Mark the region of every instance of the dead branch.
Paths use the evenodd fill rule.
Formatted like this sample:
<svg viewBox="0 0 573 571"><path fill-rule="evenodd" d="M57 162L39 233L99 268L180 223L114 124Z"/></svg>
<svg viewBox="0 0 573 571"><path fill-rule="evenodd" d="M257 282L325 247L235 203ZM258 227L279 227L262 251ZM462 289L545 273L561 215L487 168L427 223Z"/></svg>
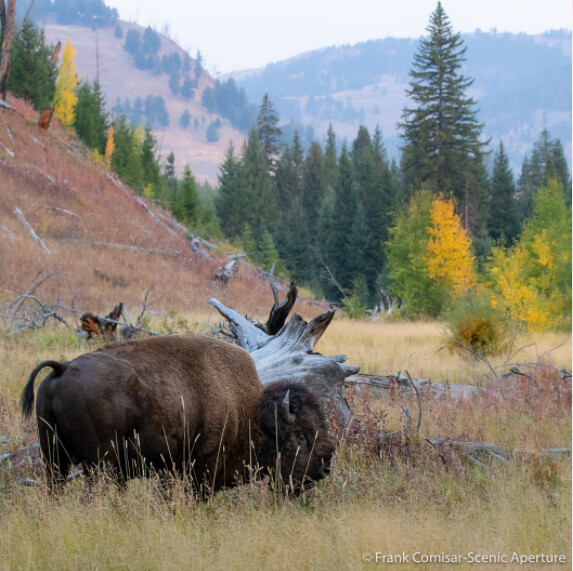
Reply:
<svg viewBox="0 0 573 571"><path fill-rule="evenodd" d="M273 278L273 274L276 262L275 260L270 272L266 277L272 290L274 302L267 320L266 324L256 324L259 328L269 335L275 335L284 325L288 316L295 304L297 297L298 289L295 283L291 281L285 300L279 304L279 298L277 289Z"/></svg>
<svg viewBox="0 0 573 571"><path fill-rule="evenodd" d="M5 308L1 315L4 322L8 327L10 332L14 332L16 322L20 320L26 321L28 319L18 315L27 300L34 297L35 291L44 283L51 278L54 274L51 267L46 269L40 270L27 290L23 293L13 298ZM17 328L18 331L22 329L19 325Z"/></svg>
<svg viewBox="0 0 573 571"><path fill-rule="evenodd" d="M406 371L408 380L410 383L416 395L418 407L418 421L415 432L412 436L409 431L410 416L409 409L402 407L405 419L403 429L392 432L379 432L376 437L378 455L383 450L387 451L391 448L404 443L418 436L422 420L422 406L420 392L418 388L407 371Z"/></svg>
<svg viewBox="0 0 573 571"><path fill-rule="evenodd" d="M175 257L181 256L181 251L177 250L173 250L166 248L148 248L127 244L109 243L89 240L89 242L95 246L122 249L146 255L159 255L163 256L167 255Z"/></svg>
<svg viewBox="0 0 573 571"><path fill-rule="evenodd" d="M1 224L0 225L0 229L4 231L7 234L9 243L12 245L14 245L15 241L14 240L14 235L8 228Z"/></svg>
<svg viewBox="0 0 573 571"><path fill-rule="evenodd" d="M14 211L16 217L24 226L32 238L37 242L39 246L48 256L51 252L42 240L41 240L32 227L28 222L24 216L20 208L16 207Z"/></svg>
<svg viewBox="0 0 573 571"><path fill-rule="evenodd" d="M464 464L470 462L483 468L490 469L491 460L495 460L505 465L509 465L516 461L531 460L540 460L557 461L562 458L571 456L571 448L560 448L554 447L542 450L538 453L511 450L492 443L478 442L465 442L452 440L448 438L425 439L435 449L442 461L447 467L461 470Z"/></svg>
<svg viewBox="0 0 573 571"><path fill-rule="evenodd" d="M424 379L410 379L400 374L386 376L366 374L359 373L348 377L344 380L345 385L352 386L368 386L379 389L389 390L395 387L399 389L404 396L412 392L414 386L422 395L429 395L433 397L443 395L448 395L455 398L468 397L484 390L480 387L472 385L465 385L435 382Z"/></svg>

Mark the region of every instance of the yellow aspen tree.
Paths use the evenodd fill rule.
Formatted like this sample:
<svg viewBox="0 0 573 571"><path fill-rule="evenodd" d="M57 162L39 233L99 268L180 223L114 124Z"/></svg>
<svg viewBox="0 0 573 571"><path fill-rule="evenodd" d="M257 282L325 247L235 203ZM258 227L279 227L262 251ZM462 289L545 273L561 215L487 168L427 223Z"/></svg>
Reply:
<svg viewBox="0 0 573 571"><path fill-rule="evenodd" d="M430 279L443 288L454 297L458 297L466 290L476 283L474 268L474 257L470 254L471 240L461 225L459 216L455 214L454 201L449 199L437 198L432 201L432 208L430 214L430 225L427 229L429 238L426 248L425 259Z"/></svg>
<svg viewBox="0 0 573 571"><path fill-rule="evenodd" d="M65 127L69 127L74 123L77 100L76 88L79 81L79 78L74 61L76 51L71 44L70 40L68 39L62 55L62 61L59 68L56 82L54 100L53 104L54 110L54 115L61 123Z"/></svg>
<svg viewBox="0 0 573 571"><path fill-rule="evenodd" d="M107 138L105 152L105 158L108 168L111 164L112 157L115 149L114 136L114 129L112 124L108 129Z"/></svg>

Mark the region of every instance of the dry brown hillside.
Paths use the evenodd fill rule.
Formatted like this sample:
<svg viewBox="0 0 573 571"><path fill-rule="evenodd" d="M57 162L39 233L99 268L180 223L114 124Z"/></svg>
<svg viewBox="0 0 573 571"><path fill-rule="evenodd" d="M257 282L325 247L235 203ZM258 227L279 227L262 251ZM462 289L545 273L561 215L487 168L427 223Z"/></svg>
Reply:
<svg viewBox="0 0 573 571"><path fill-rule="evenodd" d="M181 173L185 164L189 165L195 176L201 182L207 180L212 184L216 184L220 166L224 161L224 155L232 139L236 149L241 148L244 137L226 119L220 118L222 124L219 141L207 142L206 131L211 121L216 120L220 116L211 114L201 105L201 97L205 88L215 83L206 71L201 77L193 99L189 101L173 96L169 88L167 74L155 75L150 71L139 70L132 64L132 57L123 47L128 29L135 28L142 34L144 29L136 24L120 21L125 38L115 38L113 27L94 30L85 27L50 24L43 25L47 41L54 45L60 40L64 46L68 39L76 51L75 61L77 70L82 80L91 82L98 79L106 98L109 110L115 105L118 97L123 101L127 98L133 103L138 95L144 100L149 95L163 97L171 121L166 128L154 129L160 153L164 160L171 151L175 155L177 171ZM157 31L161 41L160 56L178 53L182 59L187 54L174 42ZM192 124L184 130L179 124L179 119L186 109L192 117ZM195 118L199 127L195 129Z"/></svg>
<svg viewBox="0 0 573 571"><path fill-rule="evenodd" d="M109 171L93 163L91 155L75 136L63 130L54 121L48 132L38 129L37 114L19 100L8 97L12 110L0 109L0 306L15 296L24 292L43 269L53 274L35 294L50 303L59 298L61 304L100 314L108 313L117 302L123 301L134 315L141 304L142 291L151 290L150 299L167 294L153 309L206 312L209 308L205 300L214 296L226 304L265 320L272 303L272 296L268 285L256 269L243 266L234 280L225 285L214 279L215 272L226 259L226 251L194 251L184 233L173 228L174 221L163 211L150 203L145 203ZM32 237L25 225L24 219L38 235L38 241Z"/></svg>

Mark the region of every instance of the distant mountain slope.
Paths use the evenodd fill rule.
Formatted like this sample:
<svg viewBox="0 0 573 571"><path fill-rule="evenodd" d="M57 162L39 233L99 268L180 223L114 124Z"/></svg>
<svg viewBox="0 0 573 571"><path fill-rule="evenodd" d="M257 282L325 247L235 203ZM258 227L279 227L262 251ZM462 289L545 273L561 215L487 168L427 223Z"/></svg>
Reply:
<svg viewBox="0 0 573 571"><path fill-rule="evenodd" d="M315 135L321 137L331 122L338 137L353 140L359 125L364 124L372 131L378 124L381 128L389 151L394 154L399 142L396 125L407 102L405 92L418 40L386 38L358 44L327 48L307 53L285 61L268 65L262 71L230 73L239 86L244 87L250 100L260 101L265 92L269 94L283 121L291 120L313 126ZM571 32L557 31L537 36L477 32L463 37L467 59L463 74L476 80L470 93L478 102L479 119L485 123L485 133L495 143L502 139L514 164L518 167L543 128L547 126L552 136L561 138L567 156L571 156L572 98Z"/></svg>
<svg viewBox="0 0 573 571"><path fill-rule="evenodd" d="M123 49L128 30L138 30L142 36L145 29L135 24L120 21L124 37L116 39L113 27L94 29L73 25L42 24L49 43L66 42L68 38L77 52L75 59L77 69L82 79L91 82L98 78L107 101L110 112L119 98L122 102L128 97L132 103L138 95L144 100L149 95L163 97L169 117L169 126L154 129L161 156L165 159L169 152L174 152L176 168L180 174L185 164L189 164L196 178L201 182L206 179L213 185L217 182L218 167L223 162L225 153L231 139L237 148L241 147L244 136L225 119L210 113L201 105L201 97L205 88L213 86L214 81L206 71L200 77L193 99L186 101L183 97L173 95L168 85L169 77L165 74L156 75L151 71L143 71L134 66L131 55ZM179 54L182 59L189 56L180 46L161 34L157 33L161 40L160 55ZM218 142L207 141L207 130L211 121L221 120ZM180 127L179 120L186 110L192 118L188 128Z"/></svg>

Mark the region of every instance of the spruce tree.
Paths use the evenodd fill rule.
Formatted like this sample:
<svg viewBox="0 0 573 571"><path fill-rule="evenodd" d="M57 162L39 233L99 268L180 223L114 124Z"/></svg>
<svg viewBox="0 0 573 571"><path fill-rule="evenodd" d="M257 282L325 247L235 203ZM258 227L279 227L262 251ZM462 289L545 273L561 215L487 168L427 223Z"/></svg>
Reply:
<svg viewBox="0 0 573 571"><path fill-rule="evenodd" d="M221 229L227 237L233 239L239 237L242 231L245 223L243 211L246 202L245 197L246 192L242 164L240 158L236 155L233 143L231 142L227 150L223 164L220 167L220 173L218 177L219 183L219 192L215 200L215 207L217 215L220 221Z"/></svg>
<svg viewBox="0 0 573 571"><path fill-rule="evenodd" d="M302 203L305 213L305 222L308 230L308 234L311 241L311 246L314 246L317 234L317 223L324 191L322 160L323 160L322 149L319 143L315 141L311 145L303 166L303 182Z"/></svg>
<svg viewBox="0 0 573 571"><path fill-rule="evenodd" d="M274 182L274 191L279 212L280 215L287 215L291 208L294 201L302 193L302 170L301 165L297 165L295 149L287 145L284 151L276 164Z"/></svg>
<svg viewBox="0 0 573 571"><path fill-rule="evenodd" d="M25 19L20 30L14 39L11 50L10 76L8 82L8 88L15 96L22 97L31 102L35 109L40 111L49 108L53 99L55 91L56 67L52 60L53 47L46 45L44 31L30 20Z"/></svg>
<svg viewBox="0 0 573 571"><path fill-rule="evenodd" d="M195 227L199 222L201 215L201 207L199 193L197 183L194 176L191 171L189 165L185 165L183 173L183 176L179 183L179 192L183 217L185 222L188 227Z"/></svg>
<svg viewBox="0 0 573 571"><path fill-rule="evenodd" d="M352 161L346 145L343 144L338 163L338 174L332 209L331 225L326 242L322 246L322 256L329 270L342 288L352 288L353 272L350 261L351 252L349 244L349 232L352 227L357 205L353 181ZM341 294L337 286L326 271L323 275L322 283L325 293L329 299L340 300Z"/></svg>
<svg viewBox="0 0 573 571"><path fill-rule="evenodd" d="M276 208L271 188L271 179L268 173L268 164L265 150L259 138L257 130L253 127L245 144L242 158L243 194L240 204L234 206L242 211L243 220L251 226L257 245L261 239L264 228L273 228L276 217Z"/></svg>
<svg viewBox="0 0 573 571"><path fill-rule="evenodd" d="M278 126L279 118L267 93L265 93L256 121L258 137L263 148L269 168L272 169L274 165L275 157L278 156L280 150L279 146L279 142L281 134L281 130Z"/></svg>
<svg viewBox="0 0 573 571"><path fill-rule="evenodd" d="M84 143L90 148L97 151L104 156L106 147L108 126L107 119L107 114L105 110L105 99L98 82L95 81L92 88L88 83L81 83L77 91L77 102L74 122L73 126L77 134Z"/></svg>
<svg viewBox="0 0 573 571"><path fill-rule="evenodd" d="M513 175L503 143L500 143L494 158L491 188L491 194L490 213L488 223L489 234L500 245L508 245L512 243L519 231L517 224L516 211L517 204L516 197L516 189Z"/></svg>
<svg viewBox="0 0 573 571"><path fill-rule="evenodd" d="M332 124L330 124L327 133L327 140L324 153L324 159L323 163L324 169L324 183L326 189L334 189L336 184L337 168L337 159L338 161L337 153L336 138Z"/></svg>
<svg viewBox="0 0 573 571"><path fill-rule="evenodd" d="M521 172L518 183L519 199L519 218L520 222L530 217L533 210L534 199L538 189L547 184L548 180L553 179L561 183L564 189L566 204L571 205L571 180L569 176L567 164L560 140L553 140L548 130L544 129L535 142L531 156L526 156L523 161Z"/></svg>
<svg viewBox="0 0 573 571"><path fill-rule="evenodd" d="M437 193L453 193L461 212L476 214L483 210L484 191L469 183L475 171L482 168L482 150L487 143L481 140L483 124L478 122L475 101L466 95L466 91L473 84L473 80L462 75L460 71L465 60L465 48L460 34L454 32L442 5L438 2L436 10L432 13L428 27L429 37L421 40L410 71L411 79L406 93L414 106L404 108L399 126L404 140L402 166L406 184L411 187L418 183ZM467 219L467 228L471 230L477 225L475 221Z"/></svg>

